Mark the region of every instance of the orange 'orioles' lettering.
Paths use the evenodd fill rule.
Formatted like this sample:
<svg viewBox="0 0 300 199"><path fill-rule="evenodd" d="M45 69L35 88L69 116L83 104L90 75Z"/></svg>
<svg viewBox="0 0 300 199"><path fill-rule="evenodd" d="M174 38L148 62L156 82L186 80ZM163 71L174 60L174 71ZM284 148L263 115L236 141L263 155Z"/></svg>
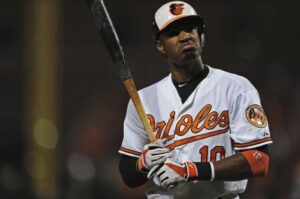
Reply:
<svg viewBox="0 0 300 199"><path fill-rule="evenodd" d="M172 139L175 135L182 136L186 134L190 130L194 133L198 133L204 129L211 130L218 126L222 128L228 128L229 124L228 110L222 111L220 115L216 111L212 111L212 104L208 104L201 108L194 120L192 115L188 114L183 115L176 123L174 133L170 132L171 127L173 124L175 116L175 111L171 111L168 122L162 121L156 123L154 116L150 114L147 114L151 126L154 132L156 132L156 138L163 138Z"/></svg>
<svg viewBox="0 0 300 199"><path fill-rule="evenodd" d="M175 133L176 134L180 136L185 135L187 132L191 127L193 123L193 119L191 115L187 114L185 115L183 115L178 122L176 126ZM183 126L183 130L182 128Z"/></svg>
<svg viewBox="0 0 300 199"><path fill-rule="evenodd" d="M154 133L155 131L156 133L156 138L160 138L161 137L161 133L164 128L166 124L167 123L163 121L161 122L157 122L157 123L155 127L155 119L151 114L147 114L147 117L150 122L150 125Z"/></svg>

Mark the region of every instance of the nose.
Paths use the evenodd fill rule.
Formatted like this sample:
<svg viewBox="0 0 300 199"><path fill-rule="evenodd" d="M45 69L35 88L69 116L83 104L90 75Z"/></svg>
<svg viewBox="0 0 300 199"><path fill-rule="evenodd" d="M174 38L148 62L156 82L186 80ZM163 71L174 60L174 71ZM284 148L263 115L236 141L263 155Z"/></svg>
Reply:
<svg viewBox="0 0 300 199"><path fill-rule="evenodd" d="M180 41L182 41L183 42L191 39L191 37L190 33L184 30L181 30L179 33Z"/></svg>

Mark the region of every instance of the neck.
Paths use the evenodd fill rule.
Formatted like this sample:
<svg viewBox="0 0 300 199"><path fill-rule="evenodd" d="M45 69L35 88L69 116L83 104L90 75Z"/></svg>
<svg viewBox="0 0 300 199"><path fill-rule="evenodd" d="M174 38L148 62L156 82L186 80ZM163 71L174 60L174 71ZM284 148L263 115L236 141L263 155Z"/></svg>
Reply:
<svg viewBox="0 0 300 199"><path fill-rule="evenodd" d="M184 64L179 65L174 63L169 60L169 64L171 75L172 73L172 78L177 82L186 82L191 80L196 76L201 73L201 72L204 68L204 66L200 55L199 57L192 62Z"/></svg>

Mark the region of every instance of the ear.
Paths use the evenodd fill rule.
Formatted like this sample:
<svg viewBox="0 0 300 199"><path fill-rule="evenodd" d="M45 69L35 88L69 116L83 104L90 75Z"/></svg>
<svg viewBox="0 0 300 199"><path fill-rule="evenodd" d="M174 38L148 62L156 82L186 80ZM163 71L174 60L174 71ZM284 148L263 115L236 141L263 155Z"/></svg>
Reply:
<svg viewBox="0 0 300 199"><path fill-rule="evenodd" d="M166 54L165 50L160 40L156 40L156 47L159 52L163 55L165 56Z"/></svg>

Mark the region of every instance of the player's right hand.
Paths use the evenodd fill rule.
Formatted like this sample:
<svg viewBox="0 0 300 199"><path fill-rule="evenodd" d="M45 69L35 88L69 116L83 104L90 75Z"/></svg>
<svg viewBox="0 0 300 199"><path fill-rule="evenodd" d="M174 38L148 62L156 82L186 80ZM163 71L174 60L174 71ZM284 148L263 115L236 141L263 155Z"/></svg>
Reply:
<svg viewBox="0 0 300 199"><path fill-rule="evenodd" d="M171 157L171 152L165 145L167 141L167 139L159 139L152 143L150 143L144 146L144 150L138 160L137 165L138 169L143 172L147 171L148 169L148 171L155 166L161 164L165 162L167 158Z"/></svg>

